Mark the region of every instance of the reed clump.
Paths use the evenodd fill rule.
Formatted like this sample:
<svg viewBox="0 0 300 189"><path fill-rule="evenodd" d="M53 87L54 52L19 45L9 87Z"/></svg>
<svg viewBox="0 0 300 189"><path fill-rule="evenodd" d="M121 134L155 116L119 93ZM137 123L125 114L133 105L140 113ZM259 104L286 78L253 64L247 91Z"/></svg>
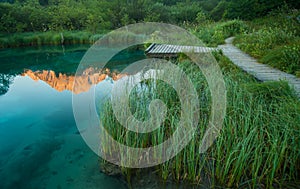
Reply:
<svg viewBox="0 0 300 189"><path fill-rule="evenodd" d="M227 89L227 111L223 126L219 136L211 147L204 154L199 154L199 147L209 119L211 106L210 92L204 77L198 67L187 60L175 63L191 78L199 96L199 111L200 121L195 136L183 150L175 157L155 167L156 173L163 181L186 182L193 185L206 185L210 187L229 187L264 188L290 186L299 183L300 171L300 103L293 91L285 82L278 82L260 83L236 67L224 56L217 51L214 55L223 71L225 81ZM134 89L130 96L130 105L132 113L140 120L145 120L149 119L148 105L151 100L158 98L164 102L169 109L165 120L160 128L149 134L140 134L129 131L119 124L113 113L110 102L103 103L100 110L101 123L109 132L114 139L123 144L134 147L147 147L160 144L173 134L177 127L180 115L180 100L172 87L161 81L148 80L141 83L141 87ZM139 172L133 169L125 171L126 168L122 169L128 181Z"/></svg>

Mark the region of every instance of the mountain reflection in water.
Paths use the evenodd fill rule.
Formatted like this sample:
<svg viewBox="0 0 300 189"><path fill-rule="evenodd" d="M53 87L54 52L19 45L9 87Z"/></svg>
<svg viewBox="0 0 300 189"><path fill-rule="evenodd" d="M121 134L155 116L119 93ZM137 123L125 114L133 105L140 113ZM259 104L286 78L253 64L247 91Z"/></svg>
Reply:
<svg viewBox="0 0 300 189"><path fill-rule="evenodd" d="M87 92L93 84L94 85L95 85L106 79L108 77L113 78L111 79L115 81L127 75L125 74L119 74L116 72L111 72L108 68L101 70L98 71L93 68L88 68L79 76L63 74L63 73L56 74L54 71L50 70L34 71L30 70L26 70L22 75L23 76L28 76L32 79L36 81L40 80L45 82L49 85L54 89L60 92L66 90L72 91L74 94L78 94L82 92ZM75 86L74 83L75 80L76 84Z"/></svg>
<svg viewBox="0 0 300 189"><path fill-rule="evenodd" d="M81 60L89 46L83 45L79 46L69 46L62 48L58 46L32 47L0 50L0 96L7 93L16 76L20 75L23 76L28 76L35 80L40 80L45 82L58 91L62 91L66 90L71 91L74 83L75 73ZM120 52L110 59L104 70L95 70L92 68L86 68L83 78L76 78L76 82L82 82L82 86L72 91L77 94L89 90L90 86L104 80L106 76L110 77L114 80L117 80L124 75L116 74L121 71L131 63L145 58L144 50L134 48L132 49L126 49Z"/></svg>
<svg viewBox="0 0 300 189"><path fill-rule="evenodd" d="M75 122L72 107L72 92L76 94L84 93L96 85L101 97L106 95L113 82L125 76L120 71L131 63L145 58L144 51L124 51L112 58L104 70L88 68L79 76L75 74L79 64L88 47L83 46L65 46L65 48L59 47L31 47L0 50L0 148L0 189L20 188L24 189L41 188L49 189L56 188L114 188L123 189L127 187L120 179L108 177L99 171L99 157L90 150L82 138ZM77 87L73 91L74 82L78 82Z"/></svg>

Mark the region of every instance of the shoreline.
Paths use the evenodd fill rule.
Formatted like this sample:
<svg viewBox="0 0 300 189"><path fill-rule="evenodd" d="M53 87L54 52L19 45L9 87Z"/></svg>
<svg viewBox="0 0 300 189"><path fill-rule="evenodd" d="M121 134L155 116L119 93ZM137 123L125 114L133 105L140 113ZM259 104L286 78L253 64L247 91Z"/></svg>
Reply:
<svg viewBox="0 0 300 189"><path fill-rule="evenodd" d="M47 46L68 45L91 44L92 44L99 39L105 34L105 32L97 34L85 31L64 31L60 32L56 31L48 31L44 32L30 32L22 33L4 34L0 34L0 49L11 48L22 47Z"/></svg>

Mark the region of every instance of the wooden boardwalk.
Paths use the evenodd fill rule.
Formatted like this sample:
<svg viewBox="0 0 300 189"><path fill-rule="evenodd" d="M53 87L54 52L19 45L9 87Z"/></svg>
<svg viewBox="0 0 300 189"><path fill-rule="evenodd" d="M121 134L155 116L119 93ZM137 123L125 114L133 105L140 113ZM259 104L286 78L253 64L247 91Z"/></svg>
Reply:
<svg viewBox="0 0 300 189"><path fill-rule="evenodd" d="M286 73L271 67L265 64L258 63L256 59L253 58L247 54L243 52L232 44L234 37L226 39L226 45L219 45L218 48L203 47L195 46L183 46L175 45L157 44L153 44L148 47L145 52L148 57L153 57L162 58L166 57L169 58L173 57L177 57L179 52L180 53L192 52L199 53L205 53L220 49L222 50L224 55L228 57L233 63L248 73L252 75L256 78L261 81L276 81L283 80L287 81L292 88L294 88L299 98L300 98L300 79L295 76L291 74Z"/></svg>
<svg viewBox="0 0 300 189"><path fill-rule="evenodd" d="M257 60L251 57L247 54L243 52L232 44L234 38L229 38L225 40L226 44L224 45L219 45L218 48L222 50L224 55L228 57L233 63L248 73L252 75L256 78L261 81L275 81L284 80L288 82L291 87L295 89L298 96L300 99L300 79L295 76L291 74L286 73L279 70L271 67L265 64L258 63Z"/></svg>
<svg viewBox="0 0 300 189"><path fill-rule="evenodd" d="M195 46L184 46L176 45L158 44L151 44L146 50L145 52L148 57L159 57L157 58L164 57L177 57L178 55L178 53L186 53L190 52L199 53L205 53L210 52L216 49L216 48L205 47Z"/></svg>

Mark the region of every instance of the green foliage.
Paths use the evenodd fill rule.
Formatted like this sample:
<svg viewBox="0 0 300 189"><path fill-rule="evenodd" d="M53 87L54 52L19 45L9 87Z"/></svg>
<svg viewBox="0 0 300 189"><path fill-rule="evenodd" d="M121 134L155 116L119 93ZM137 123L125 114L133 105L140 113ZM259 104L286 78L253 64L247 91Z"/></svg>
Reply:
<svg viewBox="0 0 300 189"><path fill-rule="evenodd" d="M291 73L295 74L300 71L300 42L299 44L290 46L284 46L282 55L281 60L285 65L284 69L289 73Z"/></svg>
<svg viewBox="0 0 300 189"><path fill-rule="evenodd" d="M233 20L229 21L223 22L218 22L216 23L208 21L204 24L196 26L193 32L195 35L199 37L202 41L210 46L216 46L220 44L223 44L226 38L240 34L241 34L248 31L248 27L246 23L240 20Z"/></svg>
<svg viewBox="0 0 300 189"><path fill-rule="evenodd" d="M64 31L66 32L37 32L33 33L29 32L30 33L14 34L10 35L0 36L0 48L17 47L26 46L47 45L51 45L72 44L87 44L95 42L96 39L99 39L100 35L92 35L91 33L87 32L74 31L70 32Z"/></svg>
<svg viewBox="0 0 300 189"><path fill-rule="evenodd" d="M294 38L293 34L285 31L280 28L272 28L268 27L270 28L264 28L258 30L258 31L242 36L244 37L240 37L237 39L243 40L243 43L237 45L239 46L239 47L247 52L251 52L251 54L255 57L262 57L269 49L273 49L277 46L283 45L292 41Z"/></svg>
<svg viewBox="0 0 300 189"><path fill-rule="evenodd" d="M262 27L280 28L283 30L296 36L300 36L300 26L299 28L300 20L300 11L296 9L291 9L286 6L284 6L279 9L277 9L271 12L268 16L261 18L255 19L252 23L254 24L252 24L255 29L264 28Z"/></svg>
<svg viewBox="0 0 300 189"><path fill-rule="evenodd" d="M37 2L27 1L21 4L17 3L13 4L0 3L0 16L1 20L0 32L10 33L21 32L46 31L79 30L87 30L95 33L101 31L106 30L111 28L110 23L108 19L109 15L105 15L101 12L106 9L105 3L101 3L96 1L90 5L91 4L84 4L84 2L66 1L49 1L49 6L42 6ZM93 9L89 8L94 5Z"/></svg>
<svg viewBox="0 0 300 189"><path fill-rule="evenodd" d="M175 5L170 7L171 16L172 20L176 23L193 22L194 22L197 17L197 14L202 11L202 10L198 3L178 3Z"/></svg>
<svg viewBox="0 0 300 189"><path fill-rule="evenodd" d="M223 186L227 188L257 188L263 185L267 188L278 187L285 187L287 183L295 183L299 177L300 129L300 104L292 89L284 82L275 82L259 83L235 66L225 57L218 52L213 52L222 69L227 89L227 111L223 127L213 146L204 154L199 154L199 147L210 113L210 106L209 89L201 72L196 66L185 60L178 65L183 69L193 82L201 100L200 121L197 133L188 145L174 158L154 168L157 175L164 180L185 181L195 184L211 183L209 187ZM147 85L131 93L130 101L133 114L142 120L147 119L149 98L163 100L169 108L166 120L160 128L150 135L133 134L122 127L115 118L109 102L105 104L100 114L103 125L115 139L124 144L136 147L146 147L159 144L166 140L172 133L179 118L180 106L179 99L173 89L160 82L148 81L140 85ZM124 174L137 175L132 168L129 173L122 168Z"/></svg>
<svg viewBox="0 0 300 189"><path fill-rule="evenodd" d="M245 90L253 95L253 97L263 99L267 102L271 103L271 101L275 101L275 100L279 102L286 99L287 97L291 97L295 96L294 92L289 86L287 82L281 82L269 81L271 82L257 83L252 83L244 84L243 86Z"/></svg>
<svg viewBox="0 0 300 189"><path fill-rule="evenodd" d="M286 1L286 4L281 3L285 0L276 1L266 0L261 2L257 0L248 1L244 0L233 1L233 0L212 0L207 1L187 0L174 1L164 0L155 1L153 0L114 0L70 0L66 1L58 0L22 0L11 4L7 3L0 3L0 32L5 33L44 31L81 30L86 30L95 33L105 30L115 29L127 24L146 21L165 22L179 24L202 23L205 18L209 16L216 21L227 18L254 19L253 14L255 17L265 15L271 11L275 10L283 5L288 9L297 5L294 0Z"/></svg>
<svg viewBox="0 0 300 189"><path fill-rule="evenodd" d="M170 22L170 12L168 8L168 7L161 3L154 3L154 4L149 6L147 10L147 16L145 17L145 21L156 22Z"/></svg>
<svg viewBox="0 0 300 189"><path fill-rule="evenodd" d="M0 32L5 33L44 31L85 30L96 33L106 30L114 29L128 24L145 21L166 22L177 23L181 24L185 22L194 22L196 18L197 13L201 11L201 6L196 2L176 2L163 1L157 2L153 0L111 0L113 1L103 0L99 1L95 0L78 1L74 0L63 1L59 0L24 0L24 1L11 4L5 3L0 3L0 15L1 21Z"/></svg>
<svg viewBox="0 0 300 189"><path fill-rule="evenodd" d="M261 58L261 62L272 66L288 73L295 74L300 71L300 45L293 44L288 46L287 45L283 46L269 52L264 56Z"/></svg>
<svg viewBox="0 0 300 189"><path fill-rule="evenodd" d="M232 0L228 2L226 14L226 18L228 18L232 19L237 18L249 20L253 20L253 19L265 16L274 10L275 10L285 5L291 8L300 8L299 3L298 1L298 3L294 0L275 0L277 1L269 0L262 0L264 1L258 0L246 0L248 1L242 0Z"/></svg>
<svg viewBox="0 0 300 189"><path fill-rule="evenodd" d="M114 29L126 24L146 21L167 22L176 24L191 23L195 23L199 22L199 13L204 13L211 16L212 19L216 21L226 18L251 19L258 17L264 16L280 7L285 6L287 9L300 7L295 0L282 0L278 1L264 0L265 1L252 0L248 1L244 0L211 0L207 1L187 0L174 1L164 0L155 1L153 0L114 0L86 0L82 1L74 0L63 1L59 0L22 0L11 4L7 3L0 3L0 15L1 21L0 32L10 33L19 32L45 31L80 30L87 30L94 33L104 30Z"/></svg>
<svg viewBox="0 0 300 189"><path fill-rule="evenodd" d="M200 1L199 3L201 7L202 7L204 11L208 13L212 11L218 4L220 0L207 0L203 1Z"/></svg>
<svg viewBox="0 0 300 189"><path fill-rule="evenodd" d="M232 21L228 21L218 26L221 28L218 30L222 30L222 31L225 35L226 37L233 36L239 34L241 34L247 31L248 31L248 26L245 24L246 23L240 20L230 20Z"/></svg>
<svg viewBox="0 0 300 189"><path fill-rule="evenodd" d="M198 12L195 20L197 24L201 25L206 24L208 24L210 21L210 19L209 19L207 14L201 11L199 12Z"/></svg>
<svg viewBox="0 0 300 189"><path fill-rule="evenodd" d="M228 5L227 1L223 0L222 1L221 0L217 6L216 5L214 9L210 11L210 14L213 20L217 21L222 19L222 18L226 17L226 14Z"/></svg>
<svg viewBox="0 0 300 189"><path fill-rule="evenodd" d="M265 18L261 18L252 22L249 24L251 28L249 31L253 31L238 36L234 42L239 48L248 53L252 56L258 58L260 62L268 64L283 71L293 74L299 75L300 65L300 32L299 22L297 19L297 15L299 15L299 11L292 11L280 10L280 12L273 13L269 16Z"/></svg>

